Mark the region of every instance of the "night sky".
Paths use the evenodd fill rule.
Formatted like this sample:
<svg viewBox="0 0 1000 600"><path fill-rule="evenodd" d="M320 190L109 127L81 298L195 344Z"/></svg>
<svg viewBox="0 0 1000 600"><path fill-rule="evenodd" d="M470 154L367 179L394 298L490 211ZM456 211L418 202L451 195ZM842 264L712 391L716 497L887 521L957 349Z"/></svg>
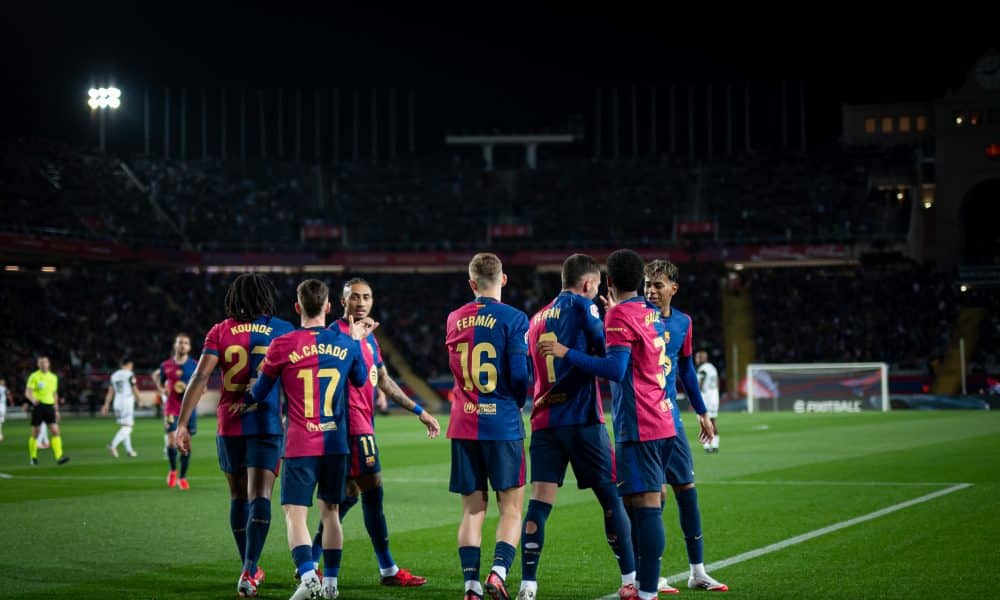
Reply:
<svg viewBox="0 0 1000 600"><path fill-rule="evenodd" d="M2 47L8 88L3 115L3 135L42 135L76 142L88 135L87 87L113 79L126 92L125 103L134 108L138 90L169 87L323 89L415 89L421 135L439 139L444 131L561 129L570 115L579 115L591 126L596 87L647 87L748 85L768 104L783 80L806 89L809 139L833 141L840 130L840 104L930 100L960 85L978 56L991 47L1000 47L1000 29L967 13L950 23L935 16L935 25L958 34L955 43L928 29L928 22L909 23L892 14L787 15L801 24L778 26L776 17L732 14L725 22L663 10L630 11L604 4L601 8L469 3L418 11L415 7L361 9L327 1L320 9L287 2L246 5L206 1L199 4L141 2L128 4L47 2L5 3Z"/></svg>

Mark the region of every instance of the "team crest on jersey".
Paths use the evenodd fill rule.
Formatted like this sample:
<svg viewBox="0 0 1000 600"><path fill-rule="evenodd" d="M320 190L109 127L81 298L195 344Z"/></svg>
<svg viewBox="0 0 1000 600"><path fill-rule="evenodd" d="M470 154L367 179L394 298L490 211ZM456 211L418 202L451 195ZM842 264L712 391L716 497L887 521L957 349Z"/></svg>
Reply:
<svg viewBox="0 0 1000 600"><path fill-rule="evenodd" d="M378 382L378 370L375 365L372 365L369 371L368 377L369 381L372 386L376 386Z"/></svg>
<svg viewBox="0 0 1000 600"><path fill-rule="evenodd" d="M599 311L596 305L592 304L590 307L590 315L596 319L600 318L599 317Z"/></svg>
<svg viewBox="0 0 1000 600"><path fill-rule="evenodd" d="M666 344L670 343L671 336L669 331L665 331L663 334L664 339Z"/></svg>
<svg viewBox="0 0 1000 600"><path fill-rule="evenodd" d="M464 412L467 414L474 414L477 412L477 408L476 403L470 401L464 403Z"/></svg>

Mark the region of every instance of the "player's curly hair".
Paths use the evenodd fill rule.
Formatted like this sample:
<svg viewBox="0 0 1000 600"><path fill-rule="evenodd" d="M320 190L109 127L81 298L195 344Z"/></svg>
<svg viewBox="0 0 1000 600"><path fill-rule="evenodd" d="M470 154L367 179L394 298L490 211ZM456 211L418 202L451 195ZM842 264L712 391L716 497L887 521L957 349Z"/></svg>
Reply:
<svg viewBox="0 0 1000 600"><path fill-rule="evenodd" d="M639 254L629 249L619 249L610 254L607 260L607 274L611 285L622 291L637 291L643 282L643 272L645 264Z"/></svg>
<svg viewBox="0 0 1000 600"><path fill-rule="evenodd" d="M668 280L674 282L678 282L679 271L678 267L670 261L659 259L650 261L645 267L644 270L645 279L650 281L659 277L664 277Z"/></svg>
<svg viewBox="0 0 1000 600"><path fill-rule="evenodd" d="M266 275L255 273L245 273L240 275L233 281L228 290L225 299L225 310L227 316L242 322L249 322L263 315L273 315L275 312L277 292L275 286Z"/></svg>

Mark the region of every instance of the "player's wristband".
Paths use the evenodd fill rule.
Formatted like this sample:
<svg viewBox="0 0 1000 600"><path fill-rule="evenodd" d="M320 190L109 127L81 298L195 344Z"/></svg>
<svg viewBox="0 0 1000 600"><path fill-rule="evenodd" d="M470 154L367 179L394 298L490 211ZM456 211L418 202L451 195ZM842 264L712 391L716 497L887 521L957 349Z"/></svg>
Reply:
<svg viewBox="0 0 1000 600"><path fill-rule="evenodd" d="M412 410L413 413L418 416L422 414L424 410L420 405L415 403L414 407Z"/></svg>

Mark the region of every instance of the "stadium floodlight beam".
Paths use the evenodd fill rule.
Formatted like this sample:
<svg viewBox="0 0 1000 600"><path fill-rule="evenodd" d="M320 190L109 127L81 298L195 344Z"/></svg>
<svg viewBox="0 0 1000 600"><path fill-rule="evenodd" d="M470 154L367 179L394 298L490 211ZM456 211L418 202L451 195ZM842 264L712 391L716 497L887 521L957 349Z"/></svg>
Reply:
<svg viewBox="0 0 1000 600"><path fill-rule="evenodd" d="M92 112L99 111L98 117L99 123L99 145L101 153L105 152L105 113L107 109L116 110L121 107L121 101L122 93L119 88L112 86L110 87L89 88L88 93L88 98L87 103Z"/></svg>

